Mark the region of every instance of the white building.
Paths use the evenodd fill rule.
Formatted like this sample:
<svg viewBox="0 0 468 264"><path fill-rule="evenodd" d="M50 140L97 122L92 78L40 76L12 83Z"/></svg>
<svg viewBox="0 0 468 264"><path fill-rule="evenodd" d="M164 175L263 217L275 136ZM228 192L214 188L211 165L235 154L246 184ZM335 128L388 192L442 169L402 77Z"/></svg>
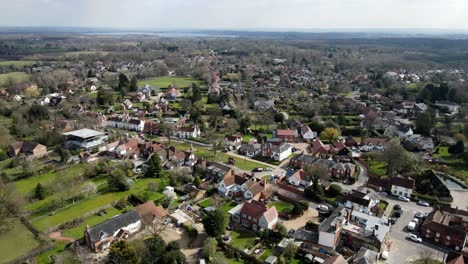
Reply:
<svg viewBox="0 0 468 264"><path fill-rule="evenodd" d="M391 188L391 192L393 195L402 196L410 198L414 188L415 182L414 180L410 178L406 178L398 176L396 177L392 177L390 180Z"/></svg>
<svg viewBox="0 0 468 264"><path fill-rule="evenodd" d="M182 127L176 128L176 129L175 133L177 137L184 139L195 138L199 138L201 135L201 131L197 124L193 126L187 127Z"/></svg>

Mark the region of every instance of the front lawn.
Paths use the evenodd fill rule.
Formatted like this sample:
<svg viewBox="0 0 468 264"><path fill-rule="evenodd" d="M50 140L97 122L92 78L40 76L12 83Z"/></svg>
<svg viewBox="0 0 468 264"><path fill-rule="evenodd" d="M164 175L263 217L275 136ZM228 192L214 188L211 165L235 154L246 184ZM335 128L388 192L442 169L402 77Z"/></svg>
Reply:
<svg viewBox="0 0 468 264"><path fill-rule="evenodd" d="M211 198L207 198L203 200L199 202L198 201L198 205L203 208L205 208L213 205L213 199Z"/></svg>
<svg viewBox="0 0 468 264"><path fill-rule="evenodd" d="M268 248L259 256L259 258L260 260L265 261L268 257L272 255L272 250Z"/></svg>
<svg viewBox="0 0 468 264"><path fill-rule="evenodd" d="M229 234L232 238L231 246L232 246L240 250L243 250L247 248L250 249L255 245L255 242L257 237L255 233L250 231L238 230L240 231L233 231Z"/></svg>
<svg viewBox="0 0 468 264"><path fill-rule="evenodd" d="M294 206L291 204L286 202L280 201L273 201L275 202L270 202L268 203L268 207L276 206L275 207L278 212L283 212L284 209L287 209L292 210Z"/></svg>
<svg viewBox="0 0 468 264"><path fill-rule="evenodd" d="M27 254L31 250L39 246L41 244L30 231L22 224L20 220L14 220L9 226L9 230L5 232L0 235L0 249L1 255L0 262L2 263L11 261L21 256Z"/></svg>

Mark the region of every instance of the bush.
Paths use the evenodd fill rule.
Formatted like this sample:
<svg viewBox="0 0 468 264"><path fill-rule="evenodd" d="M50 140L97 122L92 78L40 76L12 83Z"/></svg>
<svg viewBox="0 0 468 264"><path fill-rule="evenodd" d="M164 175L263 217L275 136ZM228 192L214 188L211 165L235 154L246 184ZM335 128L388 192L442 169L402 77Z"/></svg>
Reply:
<svg viewBox="0 0 468 264"><path fill-rule="evenodd" d="M84 221L83 218L80 217L80 218L73 219L62 224L58 227L59 230L70 229L79 226Z"/></svg>
<svg viewBox="0 0 468 264"><path fill-rule="evenodd" d="M331 184L328 189L327 192L328 196L331 197L335 197L341 194L342 190L341 186L340 186L336 184Z"/></svg>

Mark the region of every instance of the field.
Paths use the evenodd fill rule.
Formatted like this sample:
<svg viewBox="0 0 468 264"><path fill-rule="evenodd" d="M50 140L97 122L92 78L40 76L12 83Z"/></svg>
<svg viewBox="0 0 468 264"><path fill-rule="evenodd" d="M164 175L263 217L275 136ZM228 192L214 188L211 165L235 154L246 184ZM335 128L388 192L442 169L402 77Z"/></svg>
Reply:
<svg viewBox="0 0 468 264"><path fill-rule="evenodd" d="M210 161L214 161L222 163L226 163L231 156L219 151L216 154L216 156L213 155L213 151L209 149L197 146L193 147L195 148L194 154L199 157L203 157ZM248 170L252 170L255 168L265 168L265 166L256 162L251 161L236 157L232 157L236 160L235 166L241 169ZM191 146L185 143L180 143L172 141L170 145L182 150L189 150Z"/></svg>
<svg viewBox="0 0 468 264"><path fill-rule="evenodd" d="M28 74L21 72L12 72L10 73L0 74L0 88L9 88L7 87L9 84L9 80L10 80L14 83L25 81L28 81L30 76Z"/></svg>
<svg viewBox="0 0 468 264"><path fill-rule="evenodd" d="M17 67L21 67L33 65L38 63L37 61L33 61L22 60L18 61L0 61L0 67L7 67L13 65L11 66Z"/></svg>
<svg viewBox="0 0 468 264"><path fill-rule="evenodd" d="M251 248L255 245L256 235L256 234L250 231L246 231L240 230L238 231L233 231L229 234L232 238L231 246L232 246L238 249L243 250L247 248Z"/></svg>
<svg viewBox="0 0 468 264"><path fill-rule="evenodd" d="M168 77L160 77L142 80L138 82L138 86L140 87L146 85L144 84L149 84L149 85L162 88L166 88L170 85L173 84L179 88L183 88L188 87L193 83L199 84L201 82L195 79L183 77L172 77L166 76Z"/></svg>
<svg viewBox="0 0 468 264"><path fill-rule="evenodd" d="M9 231L0 235L0 253L1 257L0 259L0 263L5 263L26 254L31 250L35 248L40 245L39 241L35 239L34 235L18 220L17 220L12 223Z"/></svg>

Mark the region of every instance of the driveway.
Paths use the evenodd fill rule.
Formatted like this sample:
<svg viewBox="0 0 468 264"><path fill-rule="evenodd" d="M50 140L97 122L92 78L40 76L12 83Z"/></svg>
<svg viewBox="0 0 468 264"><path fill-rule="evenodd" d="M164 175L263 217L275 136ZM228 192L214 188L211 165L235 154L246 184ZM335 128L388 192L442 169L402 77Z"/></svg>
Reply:
<svg viewBox="0 0 468 264"><path fill-rule="evenodd" d="M336 184L342 187L343 190L349 191L355 189L359 188L357 187L366 186L369 177L368 176L368 171L366 167L358 161L355 161L356 165L360 167L357 181L354 184L350 185L346 185L342 183L338 182L333 182L333 184Z"/></svg>
<svg viewBox="0 0 468 264"><path fill-rule="evenodd" d="M314 220L318 222L319 222L319 215L316 209L312 207L308 207L310 208L306 211L305 211L303 215L297 218L290 220L284 221L282 222L286 228L288 230L293 229L297 229L305 226L308 221L310 220Z"/></svg>

